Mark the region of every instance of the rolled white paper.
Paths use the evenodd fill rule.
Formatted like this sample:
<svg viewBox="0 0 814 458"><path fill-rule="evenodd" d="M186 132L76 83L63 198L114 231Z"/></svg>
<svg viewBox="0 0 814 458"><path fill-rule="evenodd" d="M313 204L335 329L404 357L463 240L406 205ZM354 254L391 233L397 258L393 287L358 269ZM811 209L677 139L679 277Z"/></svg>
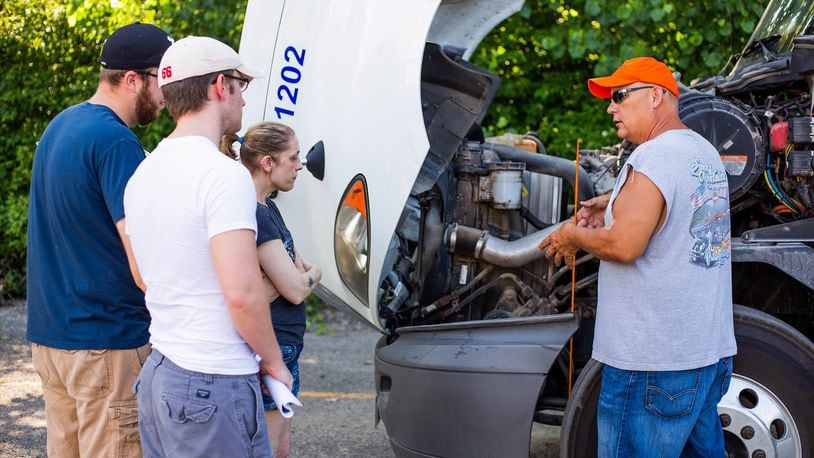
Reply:
<svg viewBox="0 0 814 458"><path fill-rule="evenodd" d="M293 394L286 385L267 374L261 376L264 383L276 405L279 412L285 418L291 418L294 414L293 405L302 406L302 403Z"/></svg>

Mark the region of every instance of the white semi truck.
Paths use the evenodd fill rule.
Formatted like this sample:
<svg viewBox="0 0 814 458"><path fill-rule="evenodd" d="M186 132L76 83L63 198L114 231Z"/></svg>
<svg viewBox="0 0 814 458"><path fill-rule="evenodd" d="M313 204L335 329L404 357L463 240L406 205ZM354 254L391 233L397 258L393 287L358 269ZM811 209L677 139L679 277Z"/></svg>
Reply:
<svg viewBox="0 0 814 458"><path fill-rule="evenodd" d="M533 134L512 142L484 139L480 127L501 80L466 60L489 30L521 7L523 0L420 0L396 1L250 0L239 51L248 62L265 70L268 76L252 83L246 93L243 128L262 120L282 121L294 128L307 155L309 174L303 173L295 190L276 197L303 254L324 269L318 295L328 303L350 311L383 333L375 349L376 419L382 421L397 456L528 456L532 423L562 424L561 456L582 457L595 455L595 417L600 365L590 360L598 260L583 254L577 260L575 309L570 310L571 272L548 264L536 245L570 215L567 196L575 183L575 163L549 154ZM733 289L738 347L731 387L718 408L730 457L814 457L814 239L814 152L814 25L814 1L772 1L743 52L722 75L682 89L681 118L717 146L727 165L731 190ZM623 144L583 153L577 194L583 198L607 192L633 145ZM699 244L695 257L713 260L715 254Z"/></svg>

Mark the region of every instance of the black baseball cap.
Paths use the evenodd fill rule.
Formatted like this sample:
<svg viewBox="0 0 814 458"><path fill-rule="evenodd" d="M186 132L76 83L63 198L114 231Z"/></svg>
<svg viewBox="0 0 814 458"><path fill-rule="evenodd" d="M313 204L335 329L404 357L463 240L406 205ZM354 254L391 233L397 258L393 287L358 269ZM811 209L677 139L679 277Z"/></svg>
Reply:
<svg viewBox="0 0 814 458"><path fill-rule="evenodd" d="M103 68L119 70L138 70L153 67L158 67L162 57L167 48L173 43L173 39L164 31L154 25L137 22L120 28L113 32L103 45L101 56L101 64Z"/></svg>

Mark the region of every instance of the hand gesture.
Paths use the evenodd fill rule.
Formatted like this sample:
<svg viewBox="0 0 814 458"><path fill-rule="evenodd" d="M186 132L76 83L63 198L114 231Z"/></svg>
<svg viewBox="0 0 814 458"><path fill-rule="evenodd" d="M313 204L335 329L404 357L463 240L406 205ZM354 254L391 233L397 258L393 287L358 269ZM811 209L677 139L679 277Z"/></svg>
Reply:
<svg viewBox="0 0 814 458"><path fill-rule="evenodd" d="M588 227L595 228L604 227L604 214L610 199L610 194L606 194L584 201L580 202L581 207L577 213L577 220L576 225L580 227Z"/></svg>
<svg viewBox="0 0 814 458"><path fill-rule="evenodd" d="M307 260L305 258L301 258L302 268L303 266L303 272L307 272L313 280L314 284L318 284L321 279L322 274L321 269L317 266L312 264Z"/></svg>
<svg viewBox="0 0 814 458"><path fill-rule="evenodd" d="M555 266L560 266L564 261L569 267L573 269L574 265L575 256L578 250L578 248L568 242L567 231L575 226L571 221L567 221L557 230L544 239L537 247L541 250L545 250L545 257L554 261Z"/></svg>

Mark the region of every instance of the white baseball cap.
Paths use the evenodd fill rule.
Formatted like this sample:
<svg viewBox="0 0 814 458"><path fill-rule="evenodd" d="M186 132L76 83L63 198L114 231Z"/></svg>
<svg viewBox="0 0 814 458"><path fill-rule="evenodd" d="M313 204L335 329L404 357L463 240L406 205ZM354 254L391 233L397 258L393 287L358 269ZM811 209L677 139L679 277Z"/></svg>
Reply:
<svg viewBox="0 0 814 458"><path fill-rule="evenodd" d="M262 78L265 74L244 64L237 52L227 45L210 37L188 36L173 43L165 52L160 62L158 80L159 87L188 78L226 70L236 70L243 74L252 78Z"/></svg>

